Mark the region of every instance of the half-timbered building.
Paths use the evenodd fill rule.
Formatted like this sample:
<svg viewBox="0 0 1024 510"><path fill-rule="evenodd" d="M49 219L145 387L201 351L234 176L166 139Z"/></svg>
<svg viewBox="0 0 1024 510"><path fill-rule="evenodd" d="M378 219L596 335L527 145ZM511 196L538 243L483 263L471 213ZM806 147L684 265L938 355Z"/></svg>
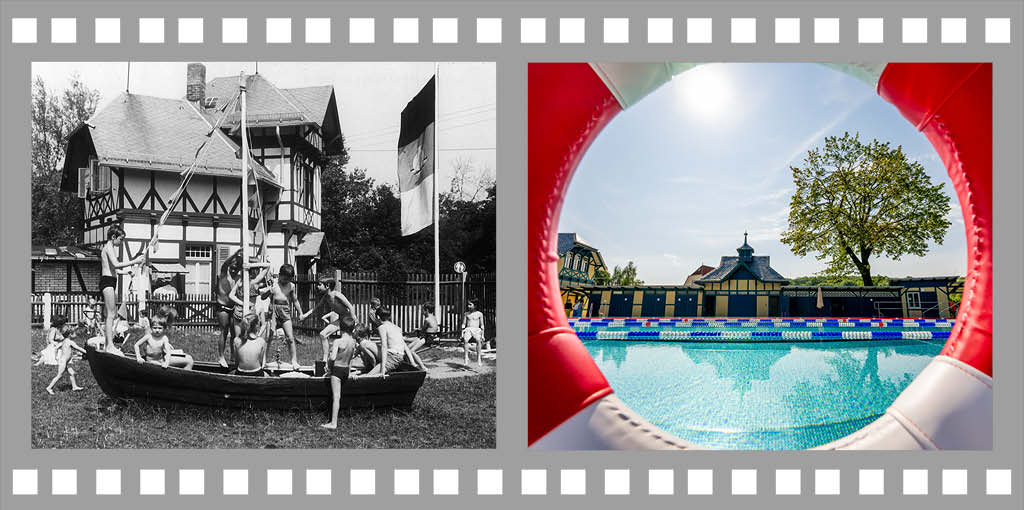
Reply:
<svg viewBox="0 0 1024 510"><path fill-rule="evenodd" d="M61 190L76 193L85 201L84 245L101 246L111 225L120 224L127 233L121 257L136 257L152 238L160 218L182 180L182 174L195 160L196 170L160 233L158 249L149 257L160 277L171 278L180 293L208 295L213 291L218 265L240 247L241 239L241 158L240 107L236 100L240 78L236 76L206 80L203 64L188 64L185 98L174 99L122 93L74 131L68 140ZM247 92L247 122L252 164L267 225L267 254L274 270L285 262L294 264L299 274L313 274L322 237L320 176L327 159L343 151L339 117L333 86L281 89L259 74L244 76Z"/></svg>

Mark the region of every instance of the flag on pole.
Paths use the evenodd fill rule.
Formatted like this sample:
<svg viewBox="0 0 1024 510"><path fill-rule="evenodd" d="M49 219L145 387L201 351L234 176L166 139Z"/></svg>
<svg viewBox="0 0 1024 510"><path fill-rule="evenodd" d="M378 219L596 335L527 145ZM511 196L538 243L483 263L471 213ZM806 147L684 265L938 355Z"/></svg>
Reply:
<svg viewBox="0 0 1024 510"><path fill-rule="evenodd" d="M434 151L435 125L435 78L433 77L407 105L401 114L401 125L398 146L398 166L397 170L401 205L401 232L402 236L414 234L433 222L433 201L434 187L432 178L435 170Z"/></svg>

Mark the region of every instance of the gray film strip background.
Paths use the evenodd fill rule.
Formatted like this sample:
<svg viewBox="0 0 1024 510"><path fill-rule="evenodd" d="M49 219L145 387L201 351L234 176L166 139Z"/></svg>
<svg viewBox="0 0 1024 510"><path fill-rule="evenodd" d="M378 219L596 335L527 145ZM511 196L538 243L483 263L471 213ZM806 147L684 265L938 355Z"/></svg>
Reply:
<svg viewBox="0 0 1024 510"><path fill-rule="evenodd" d="M28 239L28 173L10 170L28 167L28 88L31 61L192 60L339 61L465 60L498 62L499 302L503 317L524 317L524 321L503 320L499 333L504 339L498 390L498 451L33 451L29 446L27 343L14 343L0 362L4 403L0 441L4 473L0 480L4 508L62 504L180 506L202 497L202 505L239 504L272 507L295 504L331 504L326 494L346 497L337 504L415 504L410 495L431 496L436 504L520 506L538 495L569 495L593 505L678 504L750 505L751 494L789 506L861 506L884 498L889 504L922 503L939 507L979 503L988 507L1021 507L1022 329L1017 317L1022 300L1021 247L1021 3L1012 1L971 3L898 2L870 3L800 1L772 5L724 1L719 4L575 2L474 4L470 2L378 3L306 2L284 6L269 2L151 3L149 2L4 2L0 28L3 68L2 203L4 240ZM995 452L756 452L580 452L538 453L525 450L525 262L521 246L526 234L526 63L532 61L618 60L765 61L991 61L995 63L995 177L996 353ZM28 247L6 242L1 261L5 289L28 289ZM27 331L28 310L21 291L1 295L0 320L12 331Z"/></svg>

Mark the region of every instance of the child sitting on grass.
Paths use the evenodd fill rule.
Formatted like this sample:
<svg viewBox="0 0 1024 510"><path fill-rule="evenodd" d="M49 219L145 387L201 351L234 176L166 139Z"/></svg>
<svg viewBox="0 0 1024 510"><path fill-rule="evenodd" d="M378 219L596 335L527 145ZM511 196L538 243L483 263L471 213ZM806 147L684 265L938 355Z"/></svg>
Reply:
<svg viewBox="0 0 1024 510"><path fill-rule="evenodd" d="M85 350L76 344L72 339L74 337L87 335L88 331L87 327L79 326L73 333L71 327L67 323L67 318L63 316L56 316L53 321L54 326L48 335L49 343L56 347L57 373L45 389L50 395L54 395L53 387L67 371L73 391L80 391L84 389L76 383L75 370L71 367L73 350L76 350L84 354Z"/></svg>
<svg viewBox="0 0 1024 510"><path fill-rule="evenodd" d="M135 352L136 360L141 364L148 362L157 364L164 368L171 366L188 370L192 369L194 361L192 357L180 350L174 349L167 336L167 331L177 316L177 312L171 307L163 307L155 313L150 321L150 332L138 340L135 344Z"/></svg>
<svg viewBox="0 0 1024 510"><path fill-rule="evenodd" d="M232 373L236 375L241 375L257 377L267 377L264 367L267 346L266 335L267 331L262 314L250 312L238 323L241 334L233 340L233 345L237 363L237 367Z"/></svg>

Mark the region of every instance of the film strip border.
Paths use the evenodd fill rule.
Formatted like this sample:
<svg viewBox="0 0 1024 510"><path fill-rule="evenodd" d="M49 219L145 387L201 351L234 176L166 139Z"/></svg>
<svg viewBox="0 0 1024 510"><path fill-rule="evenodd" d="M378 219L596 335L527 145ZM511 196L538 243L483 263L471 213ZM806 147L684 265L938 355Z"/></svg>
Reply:
<svg viewBox="0 0 1024 510"><path fill-rule="evenodd" d="M450 496L467 495L495 496L516 494L525 496L600 494L604 495L707 496L718 494L795 496L882 495L968 495L1011 496L1012 490L1012 469L987 469L981 472L964 469L785 469L767 470L745 469L653 469L641 470L619 469L590 470L582 469L526 469L518 470L488 469L467 470L451 469L395 469L390 472L371 469L332 470L328 469L268 469L264 472L242 469L205 470L201 469L140 469L137 473L115 469L82 470L81 477L77 469L53 469L48 472L31 469L13 469L12 474L13 496L36 495L70 496L82 494L159 496L250 495L286 496L300 494L312 496L393 494ZM48 474L49 492L40 492L40 486ZM504 487L506 477L511 478L512 487ZM379 484L378 478L388 478Z"/></svg>
<svg viewBox="0 0 1024 510"><path fill-rule="evenodd" d="M925 44L936 41L947 45L967 44L969 36L983 38L985 44L1011 44L1011 18L991 18L863 17L855 19L856 34L841 33L840 18L780 18L762 19L747 17L727 18L728 34L714 34L713 18L646 18L610 17L594 19L580 18L469 18L351 18L340 20L329 18L152 18L47 18L15 17L10 20L11 42L15 44L79 44L79 25L92 28L91 34L84 34L81 43L93 39L96 44L116 45L122 42L123 24L137 24L138 44L201 44L211 38L225 44L247 44L251 24L263 24L266 44L330 44L341 41L350 44L373 44L378 42L378 23L392 23L391 35L393 44L459 44L460 22L475 24L475 31L465 33L474 37L477 44L519 43L524 44L586 44L587 23L601 23L603 44L630 44L631 24L643 25L646 42L653 45L676 44L710 44L717 37L727 37L731 44L758 44L758 23L773 23L774 44L839 44L841 39L852 38L859 44L883 44L886 23L899 23L902 44ZM968 31L969 23L983 26L983 30ZM518 39L513 31L518 21Z"/></svg>

